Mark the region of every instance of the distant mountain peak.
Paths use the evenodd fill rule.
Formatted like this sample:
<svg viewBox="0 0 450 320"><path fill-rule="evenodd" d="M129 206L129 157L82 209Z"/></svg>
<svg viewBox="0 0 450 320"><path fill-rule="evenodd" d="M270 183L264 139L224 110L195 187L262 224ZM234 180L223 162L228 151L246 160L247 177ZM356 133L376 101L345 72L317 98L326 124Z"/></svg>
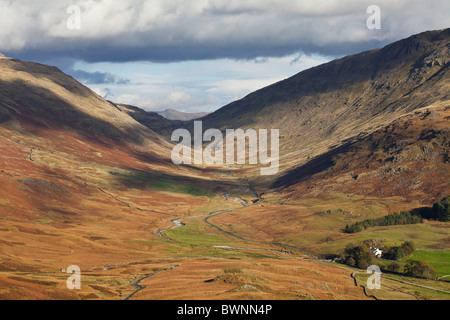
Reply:
<svg viewBox="0 0 450 320"><path fill-rule="evenodd" d="M211 113L209 112L191 113L183 112L168 108L168 109L165 110L157 113L165 118L169 120L176 120L187 121L197 119L205 116Z"/></svg>

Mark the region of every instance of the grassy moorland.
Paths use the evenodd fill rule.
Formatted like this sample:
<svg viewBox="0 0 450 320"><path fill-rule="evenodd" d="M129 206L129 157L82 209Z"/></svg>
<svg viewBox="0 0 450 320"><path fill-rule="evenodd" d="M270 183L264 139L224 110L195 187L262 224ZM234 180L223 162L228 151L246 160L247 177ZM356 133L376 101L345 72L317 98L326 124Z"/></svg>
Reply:
<svg viewBox="0 0 450 320"><path fill-rule="evenodd" d="M345 227L361 221L381 218L393 213L429 206L449 194L448 152L450 104L448 100L448 29L411 37L385 48L347 57L307 71L250 95L206 117L204 128L211 125L218 129L230 123L243 128L280 128L280 171L275 177L260 176L260 166L240 165L174 165L170 157L173 145L163 136L173 123L157 134L148 121L138 121L122 108L102 98L56 68L0 56L0 266L0 299L350 299L449 299L450 222L425 219L420 223L405 225L378 225L352 233L344 232ZM415 252L396 261L398 269L382 274L382 289L371 292L364 288L368 276L359 261L344 259L351 265L359 265L361 270L332 260L352 250L361 256L373 245L386 251L393 246L400 246L406 241L415 243ZM409 259L425 260L436 272L429 280L404 275ZM67 268L73 264L81 268L81 290L69 290ZM372 262L387 269L393 261L370 257Z"/></svg>

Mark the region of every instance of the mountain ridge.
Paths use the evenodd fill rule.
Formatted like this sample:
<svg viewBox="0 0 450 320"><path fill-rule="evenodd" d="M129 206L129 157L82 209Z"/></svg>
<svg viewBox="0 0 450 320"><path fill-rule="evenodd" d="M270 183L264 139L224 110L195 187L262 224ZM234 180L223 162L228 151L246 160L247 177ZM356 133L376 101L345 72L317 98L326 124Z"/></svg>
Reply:
<svg viewBox="0 0 450 320"><path fill-rule="evenodd" d="M400 196L412 201L418 199L425 204L431 204L450 194L450 187L448 183L450 176L448 168L450 161L450 130L448 123L450 116L450 100L445 102L419 109L400 117L389 124L363 137L335 148L302 165L296 167L277 178L271 187L279 188L285 199L293 199L313 194L317 192L338 192L380 197L387 196Z"/></svg>
<svg viewBox="0 0 450 320"><path fill-rule="evenodd" d="M81 134L105 143L131 142L158 141L157 135L150 129L137 122L131 117L122 112L116 107L102 98L56 67L13 59L0 59L0 66L2 70L0 77L0 95L1 101L0 118L4 121L17 122L17 119L35 129L39 127L56 130L60 130L64 128L70 128Z"/></svg>
<svg viewBox="0 0 450 320"><path fill-rule="evenodd" d="M286 153L323 143L324 140L330 140L322 151L333 144L337 144L363 131L374 130L377 125L383 125L403 114L439 101L448 100L450 96L448 75L450 64L450 28L438 31L431 31L412 36L381 48L347 56L301 72L291 77L254 92L240 100L233 102L202 118L204 128L224 129L230 124L236 127L251 128L279 128L282 136L281 146ZM301 142L293 141L296 137L301 137ZM432 87L440 81L439 87Z"/></svg>
<svg viewBox="0 0 450 320"><path fill-rule="evenodd" d="M155 113L107 101L55 67L7 58L0 59L0 250L0 299L122 299L130 297L142 299L311 299L368 299L363 275L329 260L343 256L351 243L388 248L410 240L430 256L429 261L440 268L439 275L448 275L448 255L450 234L447 222L429 221L419 224L374 227L357 234L344 234L344 227L366 219L379 218L399 211L416 209L449 192L450 109L448 71L448 33L432 32L402 44L356 55L335 61L261 90L231 105L233 112L223 117L227 127L268 127L282 125L280 173L264 180L259 175L259 167L245 165L201 166L173 164L169 156L173 144L168 141L172 130L191 126L193 121L170 121ZM445 299L449 284L443 281L413 279L392 284L370 293L382 298ZM83 285L79 291L67 290L65 268L75 264L82 270ZM213 113L203 126L221 124ZM385 271L388 259L372 260ZM137 285L155 273L150 286ZM422 290L425 285L437 290ZM267 103L261 110L257 105Z"/></svg>
<svg viewBox="0 0 450 320"><path fill-rule="evenodd" d="M169 120L178 120L185 121L196 120L205 116L211 113L212 112L203 112L193 113L183 112L168 108L170 109L166 109L163 111L159 111L155 113L157 113L165 118Z"/></svg>

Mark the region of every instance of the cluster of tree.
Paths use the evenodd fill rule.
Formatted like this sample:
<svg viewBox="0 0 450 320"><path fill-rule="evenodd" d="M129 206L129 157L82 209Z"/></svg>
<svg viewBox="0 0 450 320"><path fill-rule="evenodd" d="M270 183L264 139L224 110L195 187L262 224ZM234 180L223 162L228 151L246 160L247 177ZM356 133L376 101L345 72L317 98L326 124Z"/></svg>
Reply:
<svg viewBox="0 0 450 320"><path fill-rule="evenodd" d="M366 244L357 245L349 244L345 249L343 254L340 259L340 261L351 266L366 269L371 265L376 264L377 261L374 255ZM436 277L436 273L432 266L429 265L426 261L416 260L408 260L403 269L404 274L413 277L420 278L431 279ZM409 241L405 241L402 245L393 247L390 248L387 253L390 259L396 259L396 260L409 255L415 250L414 244ZM402 267L398 262L393 261L386 267L380 265L381 269L395 273L402 272Z"/></svg>
<svg viewBox="0 0 450 320"><path fill-rule="evenodd" d="M408 260L408 261L404 268L405 273L409 276L420 278L431 279L436 277L436 272L433 267L430 266L426 261L416 260Z"/></svg>
<svg viewBox="0 0 450 320"><path fill-rule="evenodd" d="M399 272L401 268L400 264L394 261L387 266L387 270L394 273L398 273Z"/></svg>
<svg viewBox="0 0 450 320"><path fill-rule="evenodd" d="M386 254L388 259L393 260L398 260L409 255L413 253L415 249L415 247L413 243L409 241L407 241L402 244L403 245L390 247Z"/></svg>
<svg viewBox="0 0 450 320"><path fill-rule="evenodd" d="M450 221L450 195L437 202L431 207L426 207L413 210L413 213L405 211L388 215L380 218L372 219L366 219L366 220L357 222L351 225L346 225L343 231L346 233L357 233L374 226L380 226L401 225L422 223L424 218L425 219L443 221Z"/></svg>
<svg viewBox="0 0 450 320"><path fill-rule="evenodd" d="M340 258L345 264L363 269L365 269L373 263L374 257L372 253L369 248L365 245L355 246L351 244L346 247L344 251L344 256Z"/></svg>
<svg viewBox="0 0 450 320"><path fill-rule="evenodd" d="M408 260L403 270L406 275L414 277L419 278L431 279L436 277L436 272L433 267L429 265L426 261L418 260ZM400 264L394 261L386 269L391 272L396 273L400 272L401 268Z"/></svg>
<svg viewBox="0 0 450 320"><path fill-rule="evenodd" d="M400 213L396 213L385 216L380 218L372 219L367 219L363 221L357 222L351 226L347 224L343 231L346 233L356 233L366 229L370 227L377 226L403 225L406 224L415 224L423 222L422 216L414 215L407 211L403 211Z"/></svg>
<svg viewBox="0 0 450 320"><path fill-rule="evenodd" d="M431 208L427 207L419 209L419 214L422 218L431 220L446 221L450 221L450 196L448 196L435 203L434 204Z"/></svg>

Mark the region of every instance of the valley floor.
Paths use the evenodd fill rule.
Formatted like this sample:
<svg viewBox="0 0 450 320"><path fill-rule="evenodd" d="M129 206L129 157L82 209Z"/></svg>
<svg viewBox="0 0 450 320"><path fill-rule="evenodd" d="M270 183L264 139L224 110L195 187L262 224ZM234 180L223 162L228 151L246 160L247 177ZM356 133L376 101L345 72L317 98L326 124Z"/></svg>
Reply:
<svg viewBox="0 0 450 320"><path fill-rule="evenodd" d="M337 253L348 243L375 237L384 237L395 242L407 237L428 248L441 244L450 236L448 228L438 223L428 223L403 231L401 226L381 228L354 236L343 234L338 226L350 219L395 210L406 205L397 199L376 199L336 194L281 204L276 194L265 194L264 200L253 203L257 198L244 179L239 179L243 183L214 196L188 196L162 190L156 199L138 189L128 190L126 194L118 190L106 190L88 182L77 181L93 192L80 203L75 204L65 213L48 211L41 217L22 223L9 214L1 218L1 232L0 299L7 299L215 299L347 299L449 299L450 283L442 281L426 281L412 278L401 282L388 275L382 275L382 290L366 290L364 272L344 266L323 257L328 254ZM71 265L81 267L81 290L68 290L66 282L70 275L61 271ZM2 178L5 187L7 180L18 181L3 171ZM164 202L176 205L164 207Z"/></svg>
<svg viewBox="0 0 450 320"><path fill-rule="evenodd" d="M270 189L251 177L252 171L240 166L221 168L179 168L161 160L159 156L148 152L88 144L69 131L55 138L49 132L44 141L40 136L21 134L7 128L1 128L0 217L0 299L153 299L281 299L285 300L304 299L346 300L363 299L449 299L450 283L449 243L450 233L448 222L426 221L422 224L375 227L356 234L346 234L342 232L345 225L395 212L417 208L423 205L398 196L386 197L365 196L328 190L297 197ZM358 244L368 240L376 240L387 246L398 245L406 240L414 241L417 248L415 255L428 261L436 269L440 280L422 280L383 273L381 290L367 290L364 270L354 269L332 261L350 244ZM67 280L73 275L65 271L73 264L81 269L81 289L68 289Z"/></svg>

